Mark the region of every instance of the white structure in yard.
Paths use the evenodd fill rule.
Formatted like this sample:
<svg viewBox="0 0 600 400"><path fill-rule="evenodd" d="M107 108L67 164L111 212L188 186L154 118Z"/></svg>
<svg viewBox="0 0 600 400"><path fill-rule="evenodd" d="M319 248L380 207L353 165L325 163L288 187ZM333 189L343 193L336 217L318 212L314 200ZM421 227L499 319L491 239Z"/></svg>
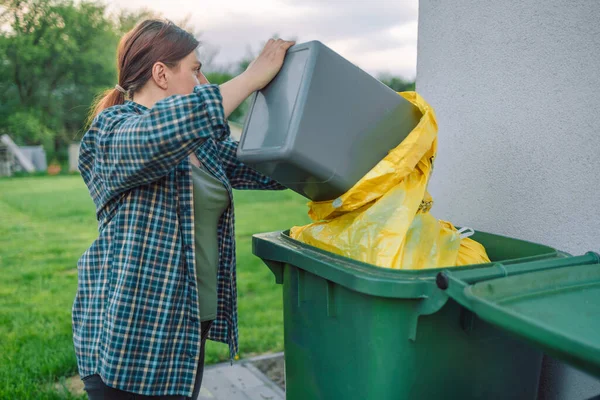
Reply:
<svg viewBox="0 0 600 400"><path fill-rule="evenodd" d="M33 172L37 169L31 158L33 154L37 154L39 151L37 147L33 148L27 147L23 150L13 142L9 135L5 134L0 137L0 176L11 176L14 171L20 171ZM42 159L45 163L45 152Z"/></svg>

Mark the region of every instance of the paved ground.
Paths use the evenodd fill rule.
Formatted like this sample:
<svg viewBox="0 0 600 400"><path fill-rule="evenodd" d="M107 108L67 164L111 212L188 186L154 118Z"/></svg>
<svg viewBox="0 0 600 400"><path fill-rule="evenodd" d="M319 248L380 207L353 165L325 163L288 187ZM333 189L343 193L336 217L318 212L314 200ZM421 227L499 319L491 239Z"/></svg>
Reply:
<svg viewBox="0 0 600 400"><path fill-rule="evenodd" d="M281 388L255 367L252 363L255 359L246 359L237 362L232 365L229 362L206 367L204 372L202 388L199 396L196 400L285 400L285 395ZM264 360L265 356L255 358ZM276 357L281 355L266 356L269 357Z"/></svg>
<svg viewBox="0 0 600 400"><path fill-rule="evenodd" d="M200 394L196 400L285 400L285 394L281 388L253 365L255 361L272 359L283 357L283 352L237 361L232 366L229 362L205 367L202 386ZM74 395L79 396L84 395L83 384L78 374L64 381L67 389ZM56 390L62 392L64 383L54 383Z"/></svg>

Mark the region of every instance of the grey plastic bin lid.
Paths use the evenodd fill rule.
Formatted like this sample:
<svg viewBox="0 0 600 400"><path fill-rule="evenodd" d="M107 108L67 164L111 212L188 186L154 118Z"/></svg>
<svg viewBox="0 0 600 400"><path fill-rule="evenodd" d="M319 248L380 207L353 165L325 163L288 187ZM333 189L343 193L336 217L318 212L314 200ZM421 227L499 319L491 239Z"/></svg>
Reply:
<svg viewBox="0 0 600 400"><path fill-rule="evenodd" d="M269 85L254 95L244 126L238 150L238 157L244 163L308 198L316 201L333 200L347 191L407 136L418 123L421 117L421 111L392 90L318 41L294 45L289 49L282 69Z"/></svg>

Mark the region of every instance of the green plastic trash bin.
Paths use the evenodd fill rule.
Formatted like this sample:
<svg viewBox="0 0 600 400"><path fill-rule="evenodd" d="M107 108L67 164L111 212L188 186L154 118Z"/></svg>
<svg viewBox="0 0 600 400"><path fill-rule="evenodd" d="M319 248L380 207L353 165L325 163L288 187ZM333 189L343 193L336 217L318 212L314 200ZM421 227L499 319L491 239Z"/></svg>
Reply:
<svg viewBox="0 0 600 400"><path fill-rule="evenodd" d="M600 273L598 254L572 257L547 246L480 232L473 237L485 246L492 263L444 270L405 271L384 269L335 255L291 239L286 231L254 235L253 250L271 269L278 283L283 285L286 400L310 400L517 399L536 399L543 351L565 358L588 371L598 374L600 362L599 351ZM571 338L563 334L571 328L570 323L578 324Z"/></svg>

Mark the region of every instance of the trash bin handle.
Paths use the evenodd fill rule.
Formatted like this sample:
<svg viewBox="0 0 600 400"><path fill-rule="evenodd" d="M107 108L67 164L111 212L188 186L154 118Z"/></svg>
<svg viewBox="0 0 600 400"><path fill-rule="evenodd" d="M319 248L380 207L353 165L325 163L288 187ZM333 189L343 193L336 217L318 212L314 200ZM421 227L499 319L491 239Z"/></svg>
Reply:
<svg viewBox="0 0 600 400"><path fill-rule="evenodd" d="M283 284L283 280L284 264L283 262L271 260L266 260L264 259L262 260L272 272L275 277L276 284Z"/></svg>
<svg viewBox="0 0 600 400"><path fill-rule="evenodd" d="M443 290L449 289L450 283L457 284L463 287L483 281L528 273L565 267L600 263L600 254L593 252L589 252L582 256L559 258L548 260L540 260L527 263L518 263L506 265L501 263L496 263L490 267L470 270L449 272L449 270L441 271L436 278L437 287Z"/></svg>

